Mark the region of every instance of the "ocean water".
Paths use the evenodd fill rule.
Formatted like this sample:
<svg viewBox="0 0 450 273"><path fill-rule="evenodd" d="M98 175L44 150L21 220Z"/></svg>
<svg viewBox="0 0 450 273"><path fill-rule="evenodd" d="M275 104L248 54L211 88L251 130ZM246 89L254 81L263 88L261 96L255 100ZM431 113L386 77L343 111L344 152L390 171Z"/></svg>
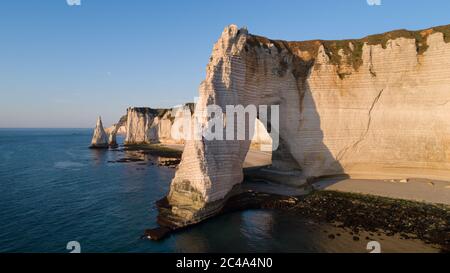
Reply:
<svg viewBox="0 0 450 273"><path fill-rule="evenodd" d="M141 239L144 230L155 226L157 213L154 202L166 194L175 169L140 163L109 163L124 156L123 152L92 150L88 149L91 137L91 130L83 129L0 129L0 252L70 252L66 248L68 241L80 242L82 252L369 252L366 248L368 240L353 241L352 236L347 232L325 224L314 223L286 212L257 210L233 213L221 216L173 235L162 241L157 242ZM437 249L415 240L404 241L398 237L372 236L371 240L378 240L382 246L382 251L397 252L437 251ZM334 239L330 239L330 234L340 234Z"/></svg>

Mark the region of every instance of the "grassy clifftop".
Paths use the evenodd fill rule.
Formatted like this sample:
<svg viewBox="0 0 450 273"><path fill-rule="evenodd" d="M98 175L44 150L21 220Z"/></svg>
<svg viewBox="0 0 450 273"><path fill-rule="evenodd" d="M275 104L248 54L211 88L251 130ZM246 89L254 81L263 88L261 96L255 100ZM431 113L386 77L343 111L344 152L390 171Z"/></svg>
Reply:
<svg viewBox="0 0 450 273"><path fill-rule="evenodd" d="M428 36L434 33L442 33L446 43L450 43L450 25L445 25L417 31L411 31L403 29L388 32L380 34L372 35L359 39L335 40L316 40L295 42L291 41L273 40L260 36L252 35L247 42L251 46L269 48L269 44L273 44L280 53L284 49L294 53L299 50L307 53L306 56L302 56L307 62L316 58L320 46L324 47L326 53L330 59L331 63L338 65L343 63L341 52L347 57L347 61L356 71L362 64L362 53L364 44L373 45L380 45L385 48L389 40L393 40L399 38L415 39L418 55L423 54L428 48L427 40Z"/></svg>

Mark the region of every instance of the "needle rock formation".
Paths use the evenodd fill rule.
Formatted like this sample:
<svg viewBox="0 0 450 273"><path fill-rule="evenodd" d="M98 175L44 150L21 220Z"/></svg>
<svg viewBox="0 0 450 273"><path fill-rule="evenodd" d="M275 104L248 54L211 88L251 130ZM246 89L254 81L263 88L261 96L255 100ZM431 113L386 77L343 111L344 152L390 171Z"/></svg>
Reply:
<svg viewBox="0 0 450 273"><path fill-rule="evenodd" d="M106 149L109 147L108 142L108 137L103 127L102 120L101 122L101 117L98 117L92 140L90 148L95 149Z"/></svg>

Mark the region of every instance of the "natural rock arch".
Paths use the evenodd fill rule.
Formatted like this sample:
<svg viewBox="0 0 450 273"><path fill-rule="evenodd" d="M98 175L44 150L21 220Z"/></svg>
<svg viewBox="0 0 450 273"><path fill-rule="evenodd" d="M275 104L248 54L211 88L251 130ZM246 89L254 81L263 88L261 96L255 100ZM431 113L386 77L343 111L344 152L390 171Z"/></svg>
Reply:
<svg viewBox="0 0 450 273"><path fill-rule="evenodd" d="M273 156L273 166L282 169L300 169L304 178L346 173L354 177L372 178L392 178L410 176L443 179L450 177L450 102L450 45L446 36L449 27L441 27L421 32L398 31L357 40L292 42L276 41L250 34L244 29L239 30L236 26L228 26L214 47L206 77L200 88L200 97L195 111L205 111L207 105L216 104L223 108L227 105L280 105L280 146ZM177 227L198 222L216 213L233 190L243 179L242 165L251 141L206 141L192 140L186 142L182 160L171 185L170 193L161 206L160 224Z"/></svg>

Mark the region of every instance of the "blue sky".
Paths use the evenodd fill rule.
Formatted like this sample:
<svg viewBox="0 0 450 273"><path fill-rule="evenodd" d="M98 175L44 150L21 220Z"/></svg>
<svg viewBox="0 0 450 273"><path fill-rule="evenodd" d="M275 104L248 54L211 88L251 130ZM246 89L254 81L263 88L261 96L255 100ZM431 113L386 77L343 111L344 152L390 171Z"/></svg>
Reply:
<svg viewBox="0 0 450 273"><path fill-rule="evenodd" d="M369 6L365 0L279 0L275 1L255 0L178 0L153 1L147 0L81 0L81 6L68 6L65 0L3 0L0 5L0 127L67 127L71 128L94 127L97 115L102 115L105 125L113 123L131 106L168 107L193 100L198 92L198 87L205 75L205 70L212 47L226 25L233 23L239 26L247 26L251 33L287 40L330 39L356 38L400 28L418 29L439 25L450 24L450 0L382 0L382 6Z"/></svg>

